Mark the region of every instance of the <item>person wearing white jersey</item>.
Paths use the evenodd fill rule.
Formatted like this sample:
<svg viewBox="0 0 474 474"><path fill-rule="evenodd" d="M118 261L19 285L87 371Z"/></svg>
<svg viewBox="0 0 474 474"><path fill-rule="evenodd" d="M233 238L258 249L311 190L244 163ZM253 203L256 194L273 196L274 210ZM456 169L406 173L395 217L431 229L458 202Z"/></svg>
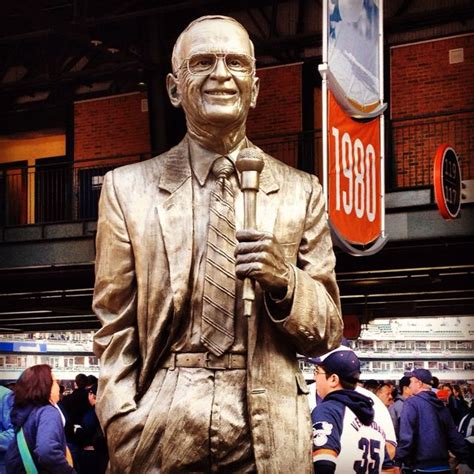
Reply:
<svg viewBox="0 0 474 474"><path fill-rule="evenodd" d="M373 402L366 396L358 393L355 389L360 376L360 362L355 353L347 348L341 347L319 358L307 360L316 365L315 372L317 394L322 398L322 402L318 404L312 413L313 433L313 462L315 470L318 474L374 474L381 473L385 455L386 436L384 430L374 420Z"/></svg>
<svg viewBox="0 0 474 474"><path fill-rule="evenodd" d="M388 409L379 397L372 392L360 386L356 386L356 391L368 397L373 401L374 417L374 421L384 431L386 441L385 446L386 452L382 472L385 474L394 474L399 472L394 463L393 460L396 451L397 443L395 428Z"/></svg>
<svg viewBox="0 0 474 474"><path fill-rule="evenodd" d="M386 474L393 474L399 471L394 465L393 461L397 445L397 440L395 428L389 411L380 399L372 392L357 384L355 390L373 401L374 416L374 420L377 424L384 432L386 441L385 446L386 450L385 459L382 472ZM318 403L322 401L321 397L316 394L316 384L314 383L309 386L308 402L311 414ZM347 344L343 338L342 344L339 348L339 350L353 351ZM312 362L309 358L308 361Z"/></svg>

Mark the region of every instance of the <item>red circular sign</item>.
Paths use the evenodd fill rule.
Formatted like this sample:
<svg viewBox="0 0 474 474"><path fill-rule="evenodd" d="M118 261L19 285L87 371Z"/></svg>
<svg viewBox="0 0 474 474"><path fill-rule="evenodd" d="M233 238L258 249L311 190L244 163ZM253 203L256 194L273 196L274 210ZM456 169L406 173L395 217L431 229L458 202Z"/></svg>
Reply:
<svg viewBox="0 0 474 474"><path fill-rule="evenodd" d="M461 203L461 171L458 158L453 148L446 144L439 146L435 156L433 180L436 203L441 214L446 219L453 219L457 217L460 211Z"/></svg>

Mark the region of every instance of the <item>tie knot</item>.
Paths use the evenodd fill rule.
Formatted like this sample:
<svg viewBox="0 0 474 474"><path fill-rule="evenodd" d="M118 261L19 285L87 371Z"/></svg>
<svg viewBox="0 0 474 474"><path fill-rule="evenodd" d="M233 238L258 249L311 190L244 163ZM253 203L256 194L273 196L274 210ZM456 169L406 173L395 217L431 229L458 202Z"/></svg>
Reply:
<svg viewBox="0 0 474 474"><path fill-rule="evenodd" d="M224 156L222 156L215 161L212 167L212 172L217 179L223 179L221 178L227 179L231 176L234 171L234 165L232 161L228 158Z"/></svg>

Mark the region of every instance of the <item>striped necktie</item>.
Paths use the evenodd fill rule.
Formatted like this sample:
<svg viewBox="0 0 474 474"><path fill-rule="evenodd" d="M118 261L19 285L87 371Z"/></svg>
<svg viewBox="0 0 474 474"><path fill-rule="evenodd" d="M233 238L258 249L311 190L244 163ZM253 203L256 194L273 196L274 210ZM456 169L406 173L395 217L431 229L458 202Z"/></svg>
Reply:
<svg viewBox="0 0 474 474"><path fill-rule="evenodd" d="M235 231L234 197L229 177L234 171L234 164L227 157L220 157L214 162L212 170L217 179L211 195L208 236L201 324L201 341L213 354L220 356L228 350L234 341L234 313L236 280L235 275L235 261L234 252L236 244Z"/></svg>

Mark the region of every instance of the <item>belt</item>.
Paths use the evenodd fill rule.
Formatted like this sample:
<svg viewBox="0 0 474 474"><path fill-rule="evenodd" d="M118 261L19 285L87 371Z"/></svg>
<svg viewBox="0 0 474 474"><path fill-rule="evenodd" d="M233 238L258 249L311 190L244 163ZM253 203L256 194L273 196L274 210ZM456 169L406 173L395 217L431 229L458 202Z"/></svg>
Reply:
<svg viewBox="0 0 474 474"><path fill-rule="evenodd" d="M204 352L202 353L172 353L158 366L161 368L169 368L172 370L177 367L190 368L202 368L218 370L235 369L246 369L246 355L244 354L227 353L219 357L209 352Z"/></svg>

